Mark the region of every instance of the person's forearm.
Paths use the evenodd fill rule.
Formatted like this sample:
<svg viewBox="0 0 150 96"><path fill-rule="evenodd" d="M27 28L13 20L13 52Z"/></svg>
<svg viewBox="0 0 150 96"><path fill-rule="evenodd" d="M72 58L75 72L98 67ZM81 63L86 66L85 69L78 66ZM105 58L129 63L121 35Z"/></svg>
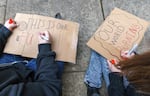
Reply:
<svg viewBox="0 0 150 96"><path fill-rule="evenodd" d="M108 88L108 92L110 96L124 96L125 94L125 89L123 83L123 77L119 74L121 73L111 73L109 74L110 84Z"/></svg>
<svg viewBox="0 0 150 96"><path fill-rule="evenodd" d="M0 32L0 54L2 54L4 48L8 38L11 34L12 32L6 28L6 27L1 25Z"/></svg>
<svg viewBox="0 0 150 96"><path fill-rule="evenodd" d="M36 77L37 75L40 76L40 75L45 77L46 78L41 77L43 78L37 78L40 79L44 79L48 80L53 79L57 79L58 66L57 65L55 61L55 52L52 52L51 49L51 45L49 44L40 44L39 47L39 53L37 59L37 68Z"/></svg>

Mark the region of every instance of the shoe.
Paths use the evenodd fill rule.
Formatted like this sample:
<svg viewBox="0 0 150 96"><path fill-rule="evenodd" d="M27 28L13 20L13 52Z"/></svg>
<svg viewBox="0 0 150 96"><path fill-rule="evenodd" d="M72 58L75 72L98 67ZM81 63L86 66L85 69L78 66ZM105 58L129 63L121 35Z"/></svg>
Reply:
<svg viewBox="0 0 150 96"><path fill-rule="evenodd" d="M99 89L100 88L98 88L87 86L87 96L100 96Z"/></svg>
<svg viewBox="0 0 150 96"><path fill-rule="evenodd" d="M62 19L62 17L60 13L57 13L55 16L55 18L60 19Z"/></svg>

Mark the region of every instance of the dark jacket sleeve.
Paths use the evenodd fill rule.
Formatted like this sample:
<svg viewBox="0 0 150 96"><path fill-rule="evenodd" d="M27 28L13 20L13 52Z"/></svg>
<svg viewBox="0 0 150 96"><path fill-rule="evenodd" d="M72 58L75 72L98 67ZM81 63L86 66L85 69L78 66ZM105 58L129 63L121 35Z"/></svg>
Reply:
<svg viewBox="0 0 150 96"><path fill-rule="evenodd" d="M7 29L6 27L1 24L0 25L0 54L4 53L3 52L3 50L7 41L8 37L10 36L12 32Z"/></svg>
<svg viewBox="0 0 150 96"><path fill-rule="evenodd" d="M125 90L123 82L123 77L118 73L111 73L109 74L110 84L108 88L108 92L109 96L127 96L125 94Z"/></svg>
<svg viewBox="0 0 150 96"><path fill-rule="evenodd" d="M50 48L51 48L51 45L49 44L43 44L39 45L39 53L37 59L37 64L38 68L35 74L34 81L30 83L29 81L27 84L26 83L24 89L23 96L59 96L60 88L61 88L60 83L61 83L59 79L57 77L58 67L55 61L55 52L52 52Z"/></svg>

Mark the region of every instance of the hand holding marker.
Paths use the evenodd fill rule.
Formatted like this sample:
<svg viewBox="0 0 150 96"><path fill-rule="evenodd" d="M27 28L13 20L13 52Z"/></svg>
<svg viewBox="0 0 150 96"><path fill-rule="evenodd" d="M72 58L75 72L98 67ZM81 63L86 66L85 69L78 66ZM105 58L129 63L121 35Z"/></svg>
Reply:
<svg viewBox="0 0 150 96"><path fill-rule="evenodd" d="M130 56L136 49L138 45L139 44L134 44L133 46L129 51L127 55L128 56Z"/></svg>
<svg viewBox="0 0 150 96"><path fill-rule="evenodd" d="M9 20L9 24L10 24L14 23L13 19L10 18Z"/></svg>
<svg viewBox="0 0 150 96"><path fill-rule="evenodd" d="M127 54L127 56L129 56L135 51L138 46L138 44L134 44L132 48L131 48ZM110 60L111 64L114 64L112 65L116 64L116 60L115 59L112 59Z"/></svg>
<svg viewBox="0 0 150 96"><path fill-rule="evenodd" d="M49 40L48 37L47 37L43 34L40 35L43 40L47 40L48 41Z"/></svg>
<svg viewBox="0 0 150 96"><path fill-rule="evenodd" d="M40 34L40 37L44 40L49 41L49 38L44 34ZM55 18L60 19L62 19L62 17L60 13L57 13L55 16Z"/></svg>

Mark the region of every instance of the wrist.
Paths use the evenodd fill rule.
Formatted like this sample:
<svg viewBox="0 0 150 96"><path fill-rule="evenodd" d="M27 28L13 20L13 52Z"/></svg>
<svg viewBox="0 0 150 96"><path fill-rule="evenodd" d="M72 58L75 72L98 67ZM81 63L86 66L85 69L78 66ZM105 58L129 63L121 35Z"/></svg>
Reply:
<svg viewBox="0 0 150 96"><path fill-rule="evenodd" d="M39 41L39 44L51 44L51 42L44 40L43 41Z"/></svg>
<svg viewBox="0 0 150 96"><path fill-rule="evenodd" d="M38 45L39 49L39 53L48 53L46 52L51 51L51 44L50 43L46 43L44 44L40 44Z"/></svg>
<svg viewBox="0 0 150 96"><path fill-rule="evenodd" d="M8 31L9 30L11 33L13 30L14 29L7 26L4 25L5 29L6 27Z"/></svg>
<svg viewBox="0 0 150 96"><path fill-rule="evenodd" d="M0 28L4 31L3 32L4 35L7 39L11 34L12 32L6 27L4 26Z"/></svg>

